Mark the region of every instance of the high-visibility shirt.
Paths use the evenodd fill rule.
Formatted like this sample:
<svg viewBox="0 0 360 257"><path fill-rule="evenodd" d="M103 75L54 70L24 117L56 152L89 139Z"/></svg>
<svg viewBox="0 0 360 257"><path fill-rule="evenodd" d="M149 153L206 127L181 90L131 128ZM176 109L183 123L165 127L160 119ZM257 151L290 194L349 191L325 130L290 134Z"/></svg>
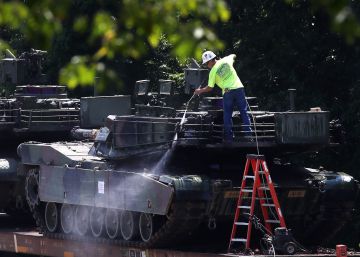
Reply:
<svg viewBox="0 0 360 257"><path fill-rule="evenodd" d="M222 93L224 94L224 90L227 89L235 89L244 87L238 76L233 66L234 60L236 56L235 54L231 54L231 55L225 57L221 59L216 61L215 65L211 68L209 75L208 86L213 88L216 84L222 89Z"/></svg>

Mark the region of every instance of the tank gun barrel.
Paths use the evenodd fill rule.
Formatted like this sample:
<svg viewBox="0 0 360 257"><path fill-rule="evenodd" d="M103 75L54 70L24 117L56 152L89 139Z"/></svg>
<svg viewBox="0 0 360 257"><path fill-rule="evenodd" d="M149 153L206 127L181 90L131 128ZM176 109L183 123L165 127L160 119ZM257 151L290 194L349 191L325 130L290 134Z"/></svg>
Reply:
<svg viewBox="0 0 360 257"><path fill-rule="evenodd" d="M94 140L98 131L97 129L82 129L78 127L76 127L71 130L71 136L76 139L79 140L85 140L87 139Z"/></svg>

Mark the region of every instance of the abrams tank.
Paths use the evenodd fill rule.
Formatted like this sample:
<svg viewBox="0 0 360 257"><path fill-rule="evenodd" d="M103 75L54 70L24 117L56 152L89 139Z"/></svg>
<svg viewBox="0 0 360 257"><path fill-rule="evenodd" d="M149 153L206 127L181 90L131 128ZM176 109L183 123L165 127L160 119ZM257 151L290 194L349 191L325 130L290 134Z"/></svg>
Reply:
<svg viewBox="0 0 360 257"><path fill-rule="evenodd" d="M307 151L315 151L330 144L329 113L318 109L300 112L294 111L279 112L261 111L254 97L248 97L253 134L246 137L238 112L233 113L234 143L224 143L222 139L223 127L221 103L223 99L219 96L191 97L195 88L206 84L207 70L194 67L185 70L185 84L177 88L172 81L166 80L159 81L159 90L150 93L148 80L138 81L135 86L133 115L109 115L104 125L95 135L85 130L78 131L84 136L88 135L92 141L47 143L28 142L20 144L18 151L26 175L26 193L29 206L38 225L46 235L67 238L93 237L98 239L103 238L119 244L144 247L168 247L178 244L182 239L195 234L206 240L211 236L228 241L236 207L238 194L247 153L260 153L265 155L288 227L293 229L294 235L304 242L320 243L335 235L345 220L351 217L359 189L358 183L350 176L344 173L300 167L288 163L284 157Z"/></svg>
<svg viewBox="0 0 360 257"><path fill-rule="evenodd" d="M65 86L51 85L46 84L46 77L42 72L42 64L46 52L37 50L33 50L21 54L18 59L8 50L6 58L0 60L0 85L2 96L0 99L0 139L2 143L2 147L0 147L0 180L1 188L0 209L10 214L18 214L27 210L24 189L24 174L21 173L19 161L16 151L17 146L22 142L32 140L47 142L70 139L70 130L75 126L80 124L80 99L68 99Z"/></svg>
<svg viewBox="0 0 360 257"><path fill-rule="evenodd" d="M17 58L8 50L6 58L0 60L0 86L2 93L0 100L0 139L2 143L0 150L0 190L2 197L0 197L0 210L10 214L23 217L28 214L28 210L25 197L25 174L16 151L19 144L26 141L55 142L61 140L74 141L71 131L80 126L86 129L99 128L107 115L114 112L119 115L130 115L130 108L126 108L129 104L130 96L109 96L87 97L80 99L72 99L68 97L67 90L65 86L47 84L46 74L42 74L42 64L46 55L45 51L33 50L23 53ZM92 117L86 114L92 112ZM102 106L101 110L98 105Z"/></svg>

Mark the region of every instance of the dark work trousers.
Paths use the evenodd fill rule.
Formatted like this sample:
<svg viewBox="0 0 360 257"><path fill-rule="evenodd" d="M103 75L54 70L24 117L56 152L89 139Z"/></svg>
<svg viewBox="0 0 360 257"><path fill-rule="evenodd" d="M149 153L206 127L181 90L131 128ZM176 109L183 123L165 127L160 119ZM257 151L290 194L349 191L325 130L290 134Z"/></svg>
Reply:
<svg viewBox="0 0 360 257"><path fill-rule="evenodd" d="M242 125L243 125L241 130L246 132L245 135L247 136L251 136L250 118L247 112L248 108L247 103L245 97L244 88L239 88L237 89L229 90L223 94L223 107L224 113L223 111L224 127L224 141L233 141L232 120L232 115L234 107L236 105L241 115L242 121Z"/></svg>

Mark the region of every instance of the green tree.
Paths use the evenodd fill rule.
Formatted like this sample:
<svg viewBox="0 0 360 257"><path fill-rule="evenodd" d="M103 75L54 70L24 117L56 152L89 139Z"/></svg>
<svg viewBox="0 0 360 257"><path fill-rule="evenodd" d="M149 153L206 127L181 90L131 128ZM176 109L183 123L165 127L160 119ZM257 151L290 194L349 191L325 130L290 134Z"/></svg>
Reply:
<svg viewBox="0 0 360 257"><path fill-rule="evenodd" d="M96 76L103 78L101 85L105 82L107 78L113 78L117 73L105 66L106 61L115 57L125 59L129 58L138 59L147 53L149 49L156 48L159 44L161 36L165 35L168 41L172 44L173 54L184 60L187 56L195 56L200 57L203 48L221 49L223 45L211 28L211 24L227 21L229 17L229 11L226 4L223 0L199 0L195 1L187 0L125 0L119 1L73 0L56 1L48 0L28 0L24 1L0 1L0 25L5 25L20 31L36 47L50 51L55 41L57 48L62 41L64 47L63 52L64 56L58 58L70 59L68 64L60 70L60 82L66 84L71 88L80 85L87 85L92 84ZM68 37L61 37L65 35L74 38L81 38L83 43L83 51L79 49L71 50ZM6 42L2 41L1 46Z"/></svg>

